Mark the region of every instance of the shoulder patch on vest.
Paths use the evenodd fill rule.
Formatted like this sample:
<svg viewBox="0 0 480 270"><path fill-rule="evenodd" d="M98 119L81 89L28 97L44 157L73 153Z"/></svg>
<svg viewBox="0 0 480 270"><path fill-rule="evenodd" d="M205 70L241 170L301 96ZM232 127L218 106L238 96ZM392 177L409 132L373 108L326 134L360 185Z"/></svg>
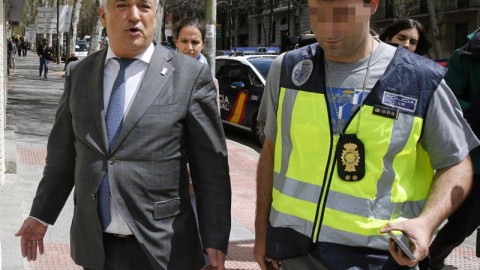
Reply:
<svg viewBox="0 0 480 270"><path fill-rule="evenodd" d="M388 92L383 92L382 104L385 105L396 108L406 111L413 112L415 112L418 100L417 99L401 95Z"/></svg>
<svg viewBox="0 0 480 270"><path fill-rule="evenodd" d="M300 86L304 84L310 77L312 73L313 69L313 64L312 60L308 59L305 59L296 64L292 72L292 81L296 86Z"/></svg>

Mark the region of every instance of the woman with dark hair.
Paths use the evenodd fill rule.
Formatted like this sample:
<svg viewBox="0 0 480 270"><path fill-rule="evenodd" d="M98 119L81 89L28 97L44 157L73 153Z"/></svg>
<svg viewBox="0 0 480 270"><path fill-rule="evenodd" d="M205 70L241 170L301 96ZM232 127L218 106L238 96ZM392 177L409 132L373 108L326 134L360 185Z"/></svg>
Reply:
<svg viewBox="0 0 480 270"><path fill-rule="evenodd" d="M174 38L176 47L179 52L186 54L198 60L203 63L208 64L206 59L201 53L205 45L206 26L204 22L197 18L183 18L179 23L174 32Z"/></svg>
<svg viewBox="0 0 480 270"><path fill-rule="evenodd" d="M421 55L425 55L431 47L432 43L426 38L426 34L423 27L421 23L416 20L412 19L400 19L388 26L380 36L380 40L389 43L395 43L400 45L406 49L417 54Z"/></svg>
<svg viewBox="0 0 480 270"><path fill-rule="evenodd" d="M204 49L206 41L206 26L205 22L197 18L188 18L188 17L181 20L176 27L174 31L174 37L175 45L178 51L182 53L190 56L194 58L203 63L208 65L208 62L201 52ZM218 81L213 77L216 86L217 92L217 104L220 112L219 90Z"/></svg>

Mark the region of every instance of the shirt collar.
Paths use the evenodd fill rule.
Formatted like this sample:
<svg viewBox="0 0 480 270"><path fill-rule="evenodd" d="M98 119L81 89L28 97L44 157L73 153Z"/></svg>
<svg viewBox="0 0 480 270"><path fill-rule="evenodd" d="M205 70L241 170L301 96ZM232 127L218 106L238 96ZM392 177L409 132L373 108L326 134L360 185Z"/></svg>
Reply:
<svg viewBox="0 0 480 270"><path fill-rule="evenodd" d="M155 48L155 46L152 42L147 49L141 54L134 57L135 58L140 60L148 64L149 64L153 55ZM117 58L117 57L112 50L110 46L109 45L107 52L107 54L106 59L104 64L106 65L107 64L109 59L113 58Z"/></svg>

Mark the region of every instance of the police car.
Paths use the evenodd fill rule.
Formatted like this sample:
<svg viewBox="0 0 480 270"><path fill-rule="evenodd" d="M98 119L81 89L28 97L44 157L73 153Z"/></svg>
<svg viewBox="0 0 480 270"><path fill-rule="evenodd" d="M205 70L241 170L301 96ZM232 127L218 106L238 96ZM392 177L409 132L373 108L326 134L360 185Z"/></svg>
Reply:
<svg viewBox="0 0 480 270"><path fill-rule="evenodd" d="M278 54L280 48L274 47L263 47L259 48L241 47L234 47L230 55L222 55L216 57L216 69L215 76L219 84L221 118L225 123L251 131L257 144L261 146L264 140L264 121L257 121L257 115L263 94L266 78L272 63Z"/></svg>

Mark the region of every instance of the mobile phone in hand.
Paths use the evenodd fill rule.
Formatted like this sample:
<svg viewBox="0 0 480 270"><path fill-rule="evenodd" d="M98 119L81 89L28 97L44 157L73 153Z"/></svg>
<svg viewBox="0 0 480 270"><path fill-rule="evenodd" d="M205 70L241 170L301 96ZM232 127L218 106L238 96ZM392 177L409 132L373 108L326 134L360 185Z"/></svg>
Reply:
<svg viewBox="0 0 480 270"><path fill-rule="evenodd" d="M415 261L416 259L406 244L396 235L391 231L387 233L389 234L389 235L392 239L397 245L399 247L400 247L405 255L408 256L411 261Z"/></svg>

